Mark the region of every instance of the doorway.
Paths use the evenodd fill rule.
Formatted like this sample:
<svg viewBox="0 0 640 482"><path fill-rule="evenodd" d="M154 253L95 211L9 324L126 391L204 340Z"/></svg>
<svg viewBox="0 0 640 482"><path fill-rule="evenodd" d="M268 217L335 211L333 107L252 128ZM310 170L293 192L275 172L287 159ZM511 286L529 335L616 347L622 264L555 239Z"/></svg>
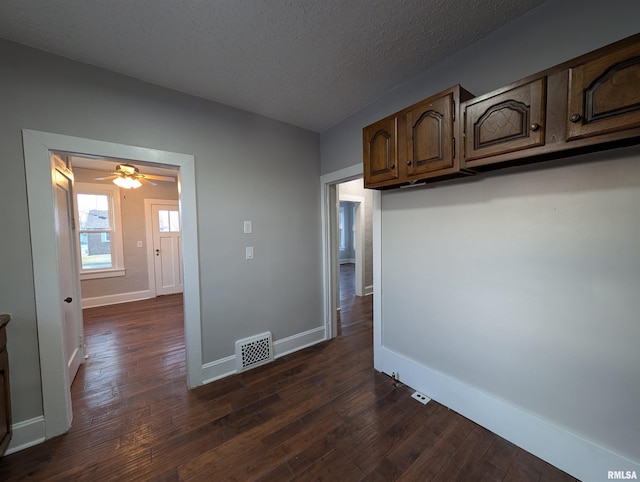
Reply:
<svg viewBox="0 0 640 482"><path fill-rule="evenodd" d="M364 234L365 229L362 225L366 211L363 192L362 165L358 164L323 176L321 178L322 226L323 256L324 316L327 338L335 337L338 333L338 324L341 293L340 286L340 275L339 248L340 244L339 221L339 204L340 200L355 202L355 223L360 225L361 234L359 238L364 243ZM354 251L360 255L362 260L354 263L354 290L358 290L359 296L373 294L373 276L374 230L376 211L380 201L380 195L378 191L367 191L370 197L371 205L369 210L371 217L370 255L364 256L365 250L362 246ZM370 263L371 284L366 283L363 277L364 265ZM354 185L359 185L358 192L354 193L350 189L349 182L355 180ZM358 235L355 242L358 244Z"/></svg>
<svg viewBox="0 0 640 482"><path fill-rule="evenodd" d="M197 234L194 157L190 155L29 130L23 130L23 139L33 262L36 312L41 370L43 409L42 438L49 438L64 433L69 429L72 419L71 396L67 381L68 375L64 349L64 338L61 289L57 264L57 254L60 248L52 249L51 240L56 238L55 211L51 201L54 197L51 158L51 153L55 151L101 158L114 158L142 162L153 158L154 164L179 168L178 184L180 196L184 275L184 319L186 344L187 384L191 388L202 384L199 268Z"/></svg>

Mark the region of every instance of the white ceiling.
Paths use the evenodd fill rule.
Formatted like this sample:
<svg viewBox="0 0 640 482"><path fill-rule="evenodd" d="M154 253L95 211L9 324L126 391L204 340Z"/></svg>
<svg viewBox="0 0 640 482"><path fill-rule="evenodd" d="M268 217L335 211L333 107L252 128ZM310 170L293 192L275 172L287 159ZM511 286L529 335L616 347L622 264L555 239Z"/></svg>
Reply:
<svg viewBox="0 0 640 482"><path fill-rule="evenodd" d="M152 0L1 0L0 5L0 37L117 72L152 83L257 113L321 133L359 110L382 94L491 32L503 24L539 5L546 0Z"/></svg>

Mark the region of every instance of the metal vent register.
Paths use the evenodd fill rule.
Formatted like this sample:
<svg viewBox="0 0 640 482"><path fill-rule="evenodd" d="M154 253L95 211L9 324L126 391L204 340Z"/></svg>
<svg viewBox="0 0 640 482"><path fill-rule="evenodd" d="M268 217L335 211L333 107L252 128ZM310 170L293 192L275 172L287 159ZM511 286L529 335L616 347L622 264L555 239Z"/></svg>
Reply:
<svg viewBox="0 0 640 482"><path fill-rule="evenodd" d="M238 372L264 364L273 360L272 337L271 332L267 332L262 334L236 341L236 371Z"/></svg>

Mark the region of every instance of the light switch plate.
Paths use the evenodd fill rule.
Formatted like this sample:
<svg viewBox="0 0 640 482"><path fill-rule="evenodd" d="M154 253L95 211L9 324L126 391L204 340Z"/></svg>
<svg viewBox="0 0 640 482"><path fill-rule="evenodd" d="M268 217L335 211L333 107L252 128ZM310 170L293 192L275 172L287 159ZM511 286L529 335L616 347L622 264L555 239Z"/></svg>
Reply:
<svg viewBox="0 0 640 482"><path fill-rule="evenodd" d="M245 250L245 258L246 260L250 260L254 259L254 248L252 247L246 247Z"/></svg>
<svg viewBox="0 0 640 482"><path fill-rule="evenodd" d="M244 221L244 233L247 234L251 234L252 232L252 221Z"/></svg>

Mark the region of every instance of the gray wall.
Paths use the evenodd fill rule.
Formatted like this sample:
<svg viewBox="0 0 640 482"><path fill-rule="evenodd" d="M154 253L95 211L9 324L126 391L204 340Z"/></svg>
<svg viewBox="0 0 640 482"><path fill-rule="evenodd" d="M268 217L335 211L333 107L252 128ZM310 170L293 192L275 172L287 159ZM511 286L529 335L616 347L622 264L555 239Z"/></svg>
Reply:
<svg viewBox="0 0 640 482"><path fill-rule="evenodd" d="M203 333L203 363L233 355L235 340L271 329L275 340L322 326L319 163L319 138L315 133L215 103L205 101L1 40L2 70L0 78L0 150L3 174L0 178L0 208L2 231L0 257L3 275L0 281L0 311L13 314L8 330L14 423L42 415L41 391L25 176L21 129L31 129L195 155ZM249 235L256 250L253 262L244 261L244 246ZM243 235L243 220L253 220L254 234Z"/></svg>
<svg viewBox="0 0 640 482"><path fill-rule="evenodd" d="M82 299L149 290L144 203L144 199L178 200L178 192L176 183L158 181L155 186L148 183L137 189L119 189L121 212L125 274L123 277L81 280ZM107 174L103 171L73 167L75 182L112 184L111 180L101 181L94 180ZM137 241L143 241L143 248L137 248Z"/></svg>
<svg viewBox="0 0 640 482"><path fill-rule="evenodd" d="M398 190L382 192L382 336L384 346L427 367L467 384L632 460L640 461L640 325L637 318L640 311L640 148L635 147L483 175L476 179L444 183L422 190ZM550 1L390 93L321 136L322 172L327 173L361 162L361 127L456 83L479 95L639 31L640 1Z"/></svg>

